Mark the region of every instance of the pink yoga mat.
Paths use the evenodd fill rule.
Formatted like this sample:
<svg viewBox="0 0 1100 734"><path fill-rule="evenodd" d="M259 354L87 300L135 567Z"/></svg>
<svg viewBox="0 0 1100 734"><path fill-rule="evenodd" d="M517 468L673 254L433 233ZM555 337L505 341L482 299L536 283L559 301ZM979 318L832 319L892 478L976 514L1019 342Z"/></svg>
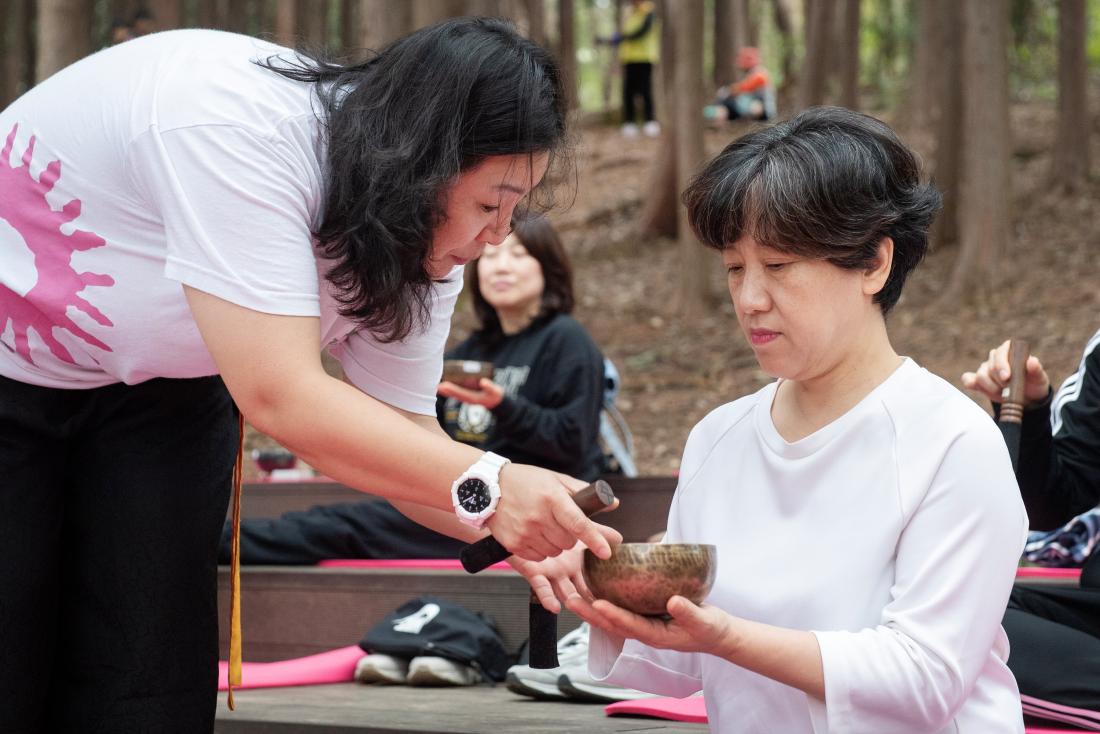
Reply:
<svg viewBox="0 0 1100 734"><path fill-rule="evenodd" d="M707 723L707 717L703 696L694 696L682 699L674 698L652 698L618 702L607 705L604 710L607 715L637 715L690 723Z"/></svg>
<svg viewBox="0 0 1100 734"><path fill-rule="evenodd" d="M423 570L462 570L462 565L458 559L395 559L389 560L367 559L330 559L320 561L317 565L323 567L386 569ZM510 565L505 562L500 562L488 567L495 570L513 570Z"/></svg>
<svg viewBox="0 0 1100 734"><path fill-rule="evenodd" d="M366 654L357 644L305 657L268 663L243 663L241 689L338 683L353 681L356 663ZM219 690L228 690L228 661L219 661Z"/></svg>
<svg viewBox="0 0 1100 734"><path fill-rule="evenodd" d="M1079 579L1081 572L1081 568L1057 568L1035 567L1021 567L1017 569L1016 576L1017 579L1039 578L1056 579Z"/></svg>
<svg viewBox="0 0 1100 734"><path fill-rule="evenodd" d="M708 723L703 696L695 696L683 699L671 698L655 698L616 702L605 707L605 714L610 715L637 715L690 723ZM1054 729L1038 727L1028 727L1024 730L1028 734L1080 734L1079 730Z"/></svg>

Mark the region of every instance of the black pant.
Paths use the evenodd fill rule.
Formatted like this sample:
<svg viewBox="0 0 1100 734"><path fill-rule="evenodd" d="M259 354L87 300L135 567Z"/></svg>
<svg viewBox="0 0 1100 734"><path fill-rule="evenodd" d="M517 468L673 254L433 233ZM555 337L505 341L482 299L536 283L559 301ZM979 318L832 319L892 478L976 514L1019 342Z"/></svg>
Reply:
<svg viewBox="0 0 1100 734"><path fill-rule="evenodd" d="M241 526L240 560L243 564L303 565L327 559L409 559L456 558L464 545L462 541L443 535L410 520L385 500L368 500L360 502L315 506L307 511L287 512L277 519L255 518L243 520ZM227 521L223 530L220 557L221 563L229 563L231 526Z"/></svg>
<svg viewBox="0 0 1100 734"><path fill-rule="evenodd" d="M1016 678L1022 694L1064 706L1100 712L1100 589L1033 586L1017 586L1012 593L1004 619L1004 625L1011 647L1008 664Z"/></svg>
<svg viewBox="0 0 1100 734"><path fill-rule="evenodd" d="M177 732L191 734L213 731L217 682L218 630L216 590L218 541L227 506L238 435L236 410L220 378L150 381L132 387L120 384L89 390L67 390L36 387L0 377L0 730L6 734L49 732Z"/></svg>
<svg viewBox="0 0 1100 734"><path fill-rule="evenodd" d="M652 89L652 63L627 63L624 64L622 112L624 123L633 123L636 117L635 97L640 96L642 101L644 121L655 120Z"/></svg>

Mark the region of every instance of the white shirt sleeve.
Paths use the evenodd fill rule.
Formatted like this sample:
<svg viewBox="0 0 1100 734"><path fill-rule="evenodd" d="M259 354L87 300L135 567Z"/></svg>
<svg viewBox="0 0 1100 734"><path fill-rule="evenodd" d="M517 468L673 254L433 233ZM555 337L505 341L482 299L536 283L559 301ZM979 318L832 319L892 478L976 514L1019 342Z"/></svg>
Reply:
<svg viewBox="0 0 1100 734"><path fill-rule="evenodd" d="M162 131L152 127L132 143L128 158L135 187L162 219L167 241L165 276L244 307L273 315L319 316L317 267L312 246L310 224L319 206L319 182L302 155L289 141L266 137L233 125L203 125Z"/></svg>
<svg viewBox="0 0 1100 734"><path fill-rule="evenodd" d="M453 270L445 281L435 283L432 287L430 305L430 322L421 330L415 329L405 340L386 343L379 340L368 330L356 330L344 340L330 347L329 351L341 364L348 381L367 394L394 407L424 415L435 416L436 390L442 375L443 356L455 305L463 286L462 271L461 267Z"/></svg>
<svg viewBox="0 0 1100 734"><path fill-rule="evenodd" d="M876 627L857 631L815 631L823 660L826 696L825 704L808 697L816 731L832 734L856 731L888 731L896 734L937 731L948 725L967 700L995 645L1027 528L1026 515L1016 493L1006 502L1005 486L1016 486L1004 444L992 422L987 426L969 427L947 448L942 460L918 454L934 442L910 436L900 441L911 453L898 455L902 486L928 486L927 492L902 493L903 510L909 518L898 544L892 598Z"/></svg>
<svg viewBox="0 0 1100 734"><path fill-rule="evenodd" d="M623 640L593 626L590 635L589 660L589 672L597 680L652 693L681 698L693 695L703 688L701 654L668 650L658 650L634 640ZM691 472L686 470L690 459L695 456L690 437L680 473L681 479L671 506L666 531L663 542L670 543L681 542L682 536L678 498L685 481L690 481Z"/></svg>

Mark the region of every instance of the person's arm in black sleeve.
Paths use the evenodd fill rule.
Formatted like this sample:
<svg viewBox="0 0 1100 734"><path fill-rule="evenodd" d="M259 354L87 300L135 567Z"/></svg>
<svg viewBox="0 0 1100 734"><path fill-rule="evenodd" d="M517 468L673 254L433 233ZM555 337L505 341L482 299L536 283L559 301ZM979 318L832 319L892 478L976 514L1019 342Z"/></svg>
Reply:
<svg viewBox="0 0 1100 734"><path fill-rule="evenodd" d="M1022 427L1018 480L1032 529L1049 529L1057 527L1100 503L1100 343L1099 334L1090 341L1079 371L1067 380L1053 397L1026 410Z"/></svg>
<svg viewBox="0 0 1100 734"><path fill-rule="evenodd" d="M602 403L603 371L602 359L596 358L576 361L550 371L556 383L551 392L555 397L551 404L541 406L522 396L507 396L492 411L497 422L494 430L507 436L508 444L519 450L544 459L549 463L569 463L586 454L593 443L597 441L599 407Z"/></svg>

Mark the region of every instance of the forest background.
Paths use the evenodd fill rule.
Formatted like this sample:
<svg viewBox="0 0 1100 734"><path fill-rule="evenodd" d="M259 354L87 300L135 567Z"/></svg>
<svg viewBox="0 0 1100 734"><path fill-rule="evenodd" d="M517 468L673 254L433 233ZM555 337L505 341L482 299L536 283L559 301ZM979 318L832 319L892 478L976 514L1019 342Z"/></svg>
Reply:
<svg viewBox="0 0 1100 734"><path fill-rule="evenodd" d="M946 196L930 255L915 273L888 324L896 349L953 384L1006 337L1026 338L1057 384L1076 368L1083 346L1100 326L1100 187L1095 171L1100 120L1096 112L1100 66L1100 0L659 0L662 59L656 74L660 138L623 138L618 129L620 72L612 49L595 41L617 31L625 0L0 0L0 107L67 64L116 41L123 26L141 32L182 27L210 27L263 36L288 45L325 46L349 58L444 17L472 14L510 17L530 37L555 51L571 83L577 147L572 167L552 173L558 207L550 212L575 263L579 317L624 378L619 403L634 434L637 463L642 474L673 473L689 429L712 408L758 389L771 378L760 372L737 327L717 256L694 242L676 196L694 170L753 124L706 128L701 111L719 85L736 80L733 56L739 46L757 45L778 87L781 119L815 104L840 104L887 120L922 156L927 173ZM463 338L475 323L466 304L460 304L451 338ZM252 431L248 446L269 446L271 440Z"/></svg>

